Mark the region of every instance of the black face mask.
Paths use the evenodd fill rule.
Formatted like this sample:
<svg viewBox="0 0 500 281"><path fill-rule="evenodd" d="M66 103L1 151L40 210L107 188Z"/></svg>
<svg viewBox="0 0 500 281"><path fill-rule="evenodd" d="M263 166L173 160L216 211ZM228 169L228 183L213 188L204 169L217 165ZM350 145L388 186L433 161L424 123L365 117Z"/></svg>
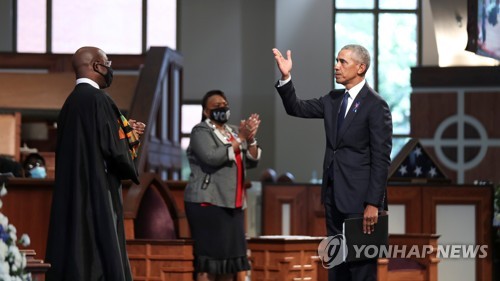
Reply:
<svg viewBox="0 0 500 281"><path fill-rule="evenodd" d="M220 107L222 108L217 108L210 111L210 119L217 122L222 123L222 124L227 122L229 120L230 114L230 108L228 107Z"/></svg>
<svg viewBox="0 0 500 281"><path fill-rule="evenodd" d="M101 64L103 66L107 69L107 73L106 74L102 74L102 73L96 70L99 74L103 76L106 84L103 88L111 87L109 86L112 84L113 78L113 72L114 70L112 68Z"/></svg>

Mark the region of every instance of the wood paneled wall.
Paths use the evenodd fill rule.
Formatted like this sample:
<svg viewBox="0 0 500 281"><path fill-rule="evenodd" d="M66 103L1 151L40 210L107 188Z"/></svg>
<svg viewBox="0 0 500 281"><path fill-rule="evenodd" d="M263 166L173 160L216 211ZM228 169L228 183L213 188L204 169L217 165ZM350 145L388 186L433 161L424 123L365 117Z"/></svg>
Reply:
<svg viewBox="0 0 500 281"><path fill-rule="evenodd" d="M2 87L0 90L0 109L45 110L60 110L64 102L75 86L75 77L73 73L69 72L63 73L0 73L0 83ZM138 79L138 75L123 75L117 74L114 79L112 87L106 90L113 99L119 108L123 110L128 110L130 109L135 89Z"/></svg>
<svg viewBox="0 0 500 281"><path fill-rule="evenodd" d="M477 180L488 180L496 183L500 182L500 161L500 130L498 130L498 120L500 120L500 67L418 67L412 69L411 80L412 87L411 104L410 136L419 140L429 154L438 161L447 177L455 183L462 184L470 184Z"/></svg>
<svg viewBox="0 0 500 281"><path fill-rule="evenodd" d="M44 70L50 72L73 72L71 61L72 58L72 54L36 54L14 53L0 53L0 68L11 69L35 69ZM113 62L112 67L116 70L137 70L144 62L145 55L123 55L107 54L109 59Z"/></svg>

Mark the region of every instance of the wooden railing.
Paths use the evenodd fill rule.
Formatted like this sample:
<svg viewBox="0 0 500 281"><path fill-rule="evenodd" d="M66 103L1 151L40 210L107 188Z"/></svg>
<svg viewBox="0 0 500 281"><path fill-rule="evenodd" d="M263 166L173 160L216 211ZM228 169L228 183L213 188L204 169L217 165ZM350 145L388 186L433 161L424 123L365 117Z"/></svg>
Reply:
<svg viewBox="0 0 500 281"><path fill-rule="evenodd" d="M144 66L141 71L134 96L128 116L146 123L147 127L143 138L137 165L139 172L154 172L158 174L164 179L179 179L181 168L181 154L180 139L182 88L183 69L182 64L182 55L166 47L151 47L147 54Z"/></svg>

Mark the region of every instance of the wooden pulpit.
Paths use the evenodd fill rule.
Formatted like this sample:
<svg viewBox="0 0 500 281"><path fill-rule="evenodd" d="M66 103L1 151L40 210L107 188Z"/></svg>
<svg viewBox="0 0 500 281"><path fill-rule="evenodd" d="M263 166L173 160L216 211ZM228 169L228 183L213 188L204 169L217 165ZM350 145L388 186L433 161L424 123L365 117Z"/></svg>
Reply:
<svg viewBox="0 0 500 281"><path fill-rule="evenodd" d="M324 237L296 236L261 236L263 237L251 238L248 241L248 249L250 250L251 272L251 281L269 281L273 280L277 281L286 280L318 280L318 268L321 267L321 262L318 256L318 245Z"/></svg>

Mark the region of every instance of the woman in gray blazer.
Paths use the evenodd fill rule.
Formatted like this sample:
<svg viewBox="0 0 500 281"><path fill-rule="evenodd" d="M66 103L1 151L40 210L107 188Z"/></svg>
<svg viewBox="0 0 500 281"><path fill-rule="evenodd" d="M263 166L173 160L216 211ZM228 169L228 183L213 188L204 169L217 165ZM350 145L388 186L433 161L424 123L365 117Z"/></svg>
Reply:
<svg viewBox="0 0 500 281"><path fill-rule="evenodd" d="M208 91L202 101L203 112L201 122L192 129L190 143L187 152L191 170L190 178L184 194L185 207L192 237L194 241L195 269L198 281L207 280L215 281L232 280L237 272L249 270L250 266L247 257L247 249L244 226L245 190L244 184L246 168L255 168L260 158L261 151L255 138L260 123L259 114L253 114L247 119L240 122L239 127L226 124L229 118L230 112L226 96L219 90Z"/></svg>

